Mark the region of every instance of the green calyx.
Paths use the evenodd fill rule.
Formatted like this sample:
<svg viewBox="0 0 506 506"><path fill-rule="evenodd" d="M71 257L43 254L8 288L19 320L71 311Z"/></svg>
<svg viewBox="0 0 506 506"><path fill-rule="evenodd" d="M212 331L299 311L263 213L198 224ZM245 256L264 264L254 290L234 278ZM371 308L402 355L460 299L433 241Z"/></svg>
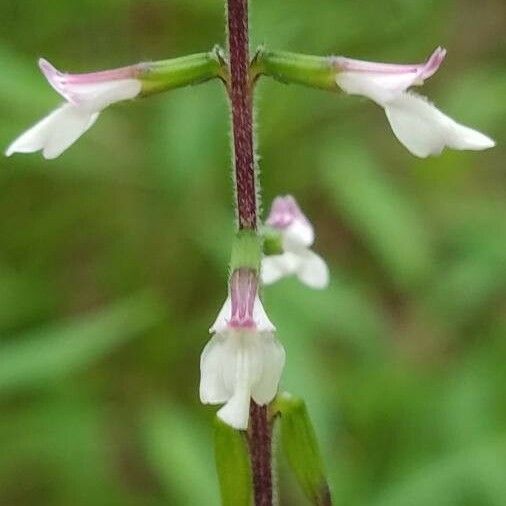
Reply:
<svg viewBox="0 0 506 506"><path fill-rule="evenodd" d="M262 254L262 239L255 231L249 230L240 230L236 235L233 243L231 256L230 267L232 272L241 268L248 268L257 271L259 271Z"/></svg>
<svg viewBox="0 0 506 506"><path fill-rule="evenodd" d="M252 80L256 80L261 75L269 76L284 83L294 83L316 88L334 91L338 89L335 78L336 76L336 69L334 64L332 58L306 55L295 53L279 51L268 51L260 48L257 52L251 64L251 68Z"/></svg>
<svg viewBox="0 0 506 506"><path fill-rule="evenodd" d="M185 86L198 84L214 78L227 79L227 73L225 61L220 48L216 46L212 51L171 59L147 63L139 65L139 73L138 78L142 83L142 88L141 95L145 96Z"/></svg>
<svg viewBox="0 0 506 506"><path fill-rule="evenodd" d="M263 236L263 251L264 255L278 255L283 253L283 249L282 238L280 232L269 227L265 227L262 234Z"/></svg>
<svg viewBox="0 0 506 506"><path fill-rule="evenodd" d="M137 77L142 83L141 95L145 96L185 86L198 84L216 78L228 84L228 66L222 49L216 46L213 50L182 57L140 64L136 67L138 71ZM269 51L259 48L250 65L250 79L253 84L262 75L269 76L284 83L295 83L315 88L334 91L338 89L335 79L336 73L336 68L332 58L307 55L281 51Z"/></svg>
<svg viewBox="0 0 506 506"><path fill-rule="evenodd" d="M272 415L280 418L281 445L289 464L306 496L315 506L331 506L330 492L325 475L324 467L313 427L304 401L287 393L280 393L273 402L271 406Z"/></svg>
<svg viewBox="0 0 506 506"><path fill-rule="evenodd" d="M215 457L221 495L222 506L250 506L252 493L251 488L252 479L250 463L246 437L243 432L235 430L216 418L214 428Z"/></svg>

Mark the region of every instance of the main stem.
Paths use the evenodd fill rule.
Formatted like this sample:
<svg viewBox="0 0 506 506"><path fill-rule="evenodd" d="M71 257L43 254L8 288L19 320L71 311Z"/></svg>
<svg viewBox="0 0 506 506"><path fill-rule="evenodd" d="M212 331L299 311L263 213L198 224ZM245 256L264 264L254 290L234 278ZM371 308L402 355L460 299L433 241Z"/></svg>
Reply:
<svg viewBox="0 0 506 506"><path fill-rule="evenodd" d="M248 4L248 0L228 0L228 33L230 68L230 80L229 89L232 111L236 191L238 222L239 229L246 229L257 230L257 210L255 180L255 163L253 137L253 126L252 95L249 78Z"/></svg>
<svg viewBox="0 0 506 506"><path fill-rule="evenodd" d="M252 399L250 409L250 425L248 439L250 454L255 502L255 506L271 506L273 497L272 482L272 473L271 464L272 460L271 451L271 445L272 437L271 424L267 415L267 406L259 406Z"/></svg>
<svg viewBox="0 0 506 506"><path fill-rule="evenodd" d="M231 101L235 172L237 220L239 230L257 231L257 197L253 129L253 104L252 89L249 77L250 58L249 51L248 0L227 0L229 57L230 61L230 70L229 93ZM256 506L272 506L271 429L266 406L259 406L251 399L250 416L250 426L248 434L255 503Z"/></svg>

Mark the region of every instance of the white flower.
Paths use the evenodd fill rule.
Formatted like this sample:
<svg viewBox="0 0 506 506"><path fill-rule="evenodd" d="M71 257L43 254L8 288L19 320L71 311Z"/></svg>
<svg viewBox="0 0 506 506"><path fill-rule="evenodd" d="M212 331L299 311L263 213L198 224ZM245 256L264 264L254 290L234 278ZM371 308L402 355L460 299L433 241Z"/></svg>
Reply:
<svg viewBox="0 0 506 506"><path fill-rule="evenodd" d="M265 256L262 261L262 281L266 284L271 284L286 276L295 275L304 283L310 287L318 289L325 288L329 281L329 272L325 261L318 255L309 249L314 241L314 232L311 224L302 212L294 198L289 195L284 197L276 197L273 202L269 216L265 223L280 232L283 250L281 254Z"/></svg>
<svg viewBox="0 0 506 506"><path fill-rule="evenodd" d="M56 158L71 145L94 124L102 110L113 103L134 98L140 93L142 85L140 80L136 79L138 68L134 66L100 72L85 74L66 74L59 71L44 59L39 59L39 65L46 78L52 87L65 98L66 102L17 138L6 150L6 155L9 156L16 152L29 153L41 150L46 159Z"/></svg>
<svg viewBox="0 0 506 506"><path fill-rule="evenodd" d="M205 404L225 404L216 414L220 419L235 429L244 430L248 427L250 400L253 399L258 405L265 405L275 397L285 360L285 353L283 347L274 337L275 328L268 318L258 297L256 274L252 270L242 269L234 272L231 282L231 294L227 299L210 331L215 334L204 348L201 357L200 399Z"/></svg>
<svg viewBox="0 0 506 506"><path fill-rule="evenodd" d="M438 70L447 52L442 48L437 48L428 60L424 64L402 65L377 63L362 61L341 57L334 58L333 62L338 69L335 81L346 93L365 96L384 108L391 127L398 140L413 154L420 157L440 154L445 147L462 150L483 150L494 146L495 142L484 134L460 124L444 114L426 99L412 92L407 91L409 87L423 84L424 80L432 76Z"/></svg>

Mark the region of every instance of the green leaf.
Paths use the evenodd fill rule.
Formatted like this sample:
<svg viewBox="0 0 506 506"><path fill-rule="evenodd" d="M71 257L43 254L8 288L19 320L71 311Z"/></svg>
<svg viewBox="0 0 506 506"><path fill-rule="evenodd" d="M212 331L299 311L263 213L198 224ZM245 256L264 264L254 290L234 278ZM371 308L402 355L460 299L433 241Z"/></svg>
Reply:
<svg viewBox="0 0 506 506"><path fill-rule="evenodd" d="M244 433L233 429L216 418L215 421L215 455L216 465L220 486L222 502L222 506L249 506L251 503L252 491L252 482L249 456L246 439Z"/></svg>
<svg viewBox="0 0 506 506"><path fill-rule="evenodd" d="M287 393L281 393L276 398L272 406L274 413L279 413L281 429L281 446L298 481L306 496L317 506L327 506L331 505L330 491L325 476L325 472L316 437L305 403L300 399L295 398Z"/></svg>

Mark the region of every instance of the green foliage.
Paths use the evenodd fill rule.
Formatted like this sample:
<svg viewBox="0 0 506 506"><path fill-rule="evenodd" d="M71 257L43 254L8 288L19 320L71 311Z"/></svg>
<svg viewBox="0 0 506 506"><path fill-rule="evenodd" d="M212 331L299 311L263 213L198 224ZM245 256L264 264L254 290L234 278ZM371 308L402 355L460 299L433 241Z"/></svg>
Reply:
<svg viewBox="0 0 506 506"><path fill-rule="evenodd" d="M306 400L336 503L351 506L504 506L506 355L506 256L504 149L500 142L506 133L504 90L503 0L490 0L479 7L470 2L404 0L368 1L294 0L287 2L253 1L252 6L252 45L265 44L267 49L400 62L422 61L438 43L448 47L447 61L422 89L444 112L497 138L499 147L483 153L451 152L426 160L415 159L393 138L382 110L367 100L260 79L256 114L265 212L275 195L293 193L316 228L315 250L329 261L332 278L328 291L310 291L291 278L264 290L265 306L288 353L281 386ZM207 330L225 299L230 247L234 238L227 106L221 82L216 81L110 108L84 137L57 160L47 163L38 155L16 155L0 163L0 504L20 506L212 506L220 503L212 451L214 407L204 407L198 402L199 355L208 337ZM61 101L37 70L36 59L41 55L66 71L88 71L197 53L224 41L223 6L215 0L90 1L1 2L0 145L4 146ZM281 457L280 504L307 505Z"/></svg>
<svg viewBox="0 0 506 506"><path fill-rule="evenodd" d="M273 412L280 418L281 443L282 449L286 455L291 468L296 476L298 482L311 503L317 506L328 506L330 502L330 494L325 476L324 466L318 446L317 438L308 413L305 403L300 399L295 398L287 393L279 393L272 406Z"/></svg>
<svg viewBox="0 0 506 506"><path fill-rule="evenodd" d="M252 498L251 472L248 448L245 433L233 429L216 418L215 423L214 443L216 467L220 485L221 499L222 506L250 506Z"/></svg>

